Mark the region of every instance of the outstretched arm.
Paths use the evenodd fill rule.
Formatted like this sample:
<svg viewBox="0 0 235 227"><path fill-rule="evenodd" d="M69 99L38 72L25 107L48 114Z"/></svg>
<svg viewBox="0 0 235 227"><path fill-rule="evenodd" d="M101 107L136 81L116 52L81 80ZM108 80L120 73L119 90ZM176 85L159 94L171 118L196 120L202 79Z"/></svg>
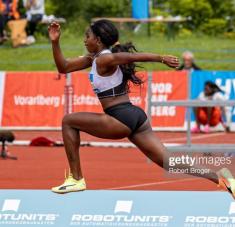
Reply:
<svg viewBox="0 0 235 227"><path fill-rule="evenodd" d="M99 66L101 67L110 66L108 67L113 66L113 67L118 65L127 64L135 62L159 62L165 64L170 67L175 68L179 66L179 61L177 57L168 55L160 55L149 53L129 53L121 52L123 53L119 53L107 54L99 56L96 61Z"/></svg>
<svg viewBox="0 0 235 227"><path fill-rule="evenodd" d="M65 59L62 53L59 42L61 32L59 23L53 22L48 28L49 37L51 41L52 45L52 49L55 63L56 63L57 68L60 73L67 73L84 69L90 67L92 63L92 56L89 55L76 58L72 59Z"/></svg>

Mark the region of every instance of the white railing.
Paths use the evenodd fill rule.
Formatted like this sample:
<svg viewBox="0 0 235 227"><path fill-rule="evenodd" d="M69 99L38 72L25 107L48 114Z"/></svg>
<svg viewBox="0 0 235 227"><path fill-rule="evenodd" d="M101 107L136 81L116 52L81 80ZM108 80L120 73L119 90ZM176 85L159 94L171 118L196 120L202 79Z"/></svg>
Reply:
<svg viewBox="0 0 235 227"><path fill-rule="evenodd" d="M235 106L235 100L220 101L218 100L205 101L197 100L192 100L190 99L191 77L191 73L188 73L188 99L186 100L178 100L160 101L162 102L157 101L153 102L151 99L152 95L152 87L153 86L148 86L148 110L147 108L149 118L151 122L151 107L154 106L180 106L185 107L187 108L186 112L187 132L186 130L187 136L187 140L186 144L168 147L168 150L173 151L178 151L187 152L191 151L200 152L235 152L235 144L192 144L191 135L191 113L190 108L194 107L198 107L229 106ZM152 73L148 73L148 81L149 85L151 85L152 81Z"/></svg>

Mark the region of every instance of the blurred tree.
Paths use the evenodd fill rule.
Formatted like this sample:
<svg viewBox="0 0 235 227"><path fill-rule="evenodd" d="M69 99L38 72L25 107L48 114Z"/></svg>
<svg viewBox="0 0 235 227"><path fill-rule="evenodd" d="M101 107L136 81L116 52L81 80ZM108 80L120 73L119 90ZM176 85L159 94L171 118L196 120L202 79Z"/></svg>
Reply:
<svg viewBox="0 0 235 227"><path fill-rule="evenodd" d="M231 27L231 23L234 23L235 17L235 0L164 0L152 0L153 4L152 3L153 7L169 13L172 15L181 15L187 17L191 17L192 19L188 24L190 28L194 29L198 29L203 25L208 23L210 19L225 19L230 20L227 26Z"/></svg>
<svg viewBox="0 0 235 227"><path fill-rule="evenodd" d="M159 10L163 11L168 12L170 7L169 6L169 2L171 1L161 0L152 0L152 7Z"/></svg>
<svg viewBox="0 0 235 227"><path fill-rule="evenodd" d="M174 15L181 15L187 17L191 17L192 19L190 23L190 24L194 30L198 28L210 18L213 16L213 10L208 0L172 0L170 1L170 5L171 13Z"/></svg>
<svg viewBox="0 0 235 227"><path fill-rule="evenodd" d="M218 34L224 34L222 33L226 32L226 20L221 18L212 18L214 19L209 19L209 21L201 26L200 29L202 31L206 34L208 35L212 35L214 36Z"/></svg>
<svg viewBox="0 0 235 227"><path fill-rule="evenodd" d="M45 11L47 15L50 15L55 14L57 8L55 4L50 0L46 0L45 3Z"/></svg>
<svg viewBox="0 0 235 227"><path fill-rule="evenodd" d="M130 17L131 15L131 1L129 0L120 0L116 1L104 0L93 0L89 2L91 3L89 4L85 4L84 10L84 15L86 19L90 19L93 17L100 17L104 16L109 17L113 16L114 17Z"/></svg>
<svg viewBox="0 0 235 227"><path fill-rule="evenodd" d="M212 24L220 26L221 29L223 24L220 19L227 21L225 30L230 31L235 30L235 0L150 0L152 4L151 16L164 15L162 16L174 15L172 16L180 15L186 17L191 17L191 20L184 26L188 29L193 30L197 30L199 29L205 31L205 28L211 28ZM132 0L72 0L68 1L48 0L46 2L47 13L57 15L55 16L64 17L70 22L77 23L79 27L83 24L86 24L90 22L91 18L96 17L131 17L131 6Z"/></svg>
<svg viewBox="0 0 235 227"><path fill-rule="evenodd" d="M231 16L235 13L234 10L234 5L233 0L222 0L224 1L218 0L208 0L213 10L213 18L225 18L227 16Z"/></svg>
<svg viewBox="0 0 235 227"><path fill-rule="evenodd" d="M127 16L131 16L131 0L120 0L116 1L104 0L79 0L67 1L49 0L54 4L55 8L55 14L61 16L62 16L68 19L73 18L77 18L81 17L87 20L89 20L93 17L111 16L118 17Z"/></svg>

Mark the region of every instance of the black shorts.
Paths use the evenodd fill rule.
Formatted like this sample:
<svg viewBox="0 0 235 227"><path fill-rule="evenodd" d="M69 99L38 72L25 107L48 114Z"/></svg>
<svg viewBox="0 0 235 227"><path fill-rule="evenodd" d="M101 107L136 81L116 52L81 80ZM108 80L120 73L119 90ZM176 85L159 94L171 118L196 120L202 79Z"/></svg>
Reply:
<svg viewBox="0 0 235 227"><path fill-rule="evenodd" d="M147 120L147 116L144 111L140 108L136 106L129 102L124 102L126 103L122 103L106 108L104 111L105 113L113 117L121 122L131 129L132 134L134 134L143 123Z"/></svg>

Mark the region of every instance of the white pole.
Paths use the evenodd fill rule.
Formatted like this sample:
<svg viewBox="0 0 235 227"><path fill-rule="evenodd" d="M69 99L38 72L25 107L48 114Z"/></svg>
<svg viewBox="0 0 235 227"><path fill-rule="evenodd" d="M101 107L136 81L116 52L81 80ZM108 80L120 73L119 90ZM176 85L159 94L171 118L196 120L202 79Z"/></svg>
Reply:
<svg viewBox="0 0 235 227"><path fill-rule="evenodd" d="M64 114L69 114L73 112L73 99L74 91L72 83L72 77L71 73L67 73L69 74L66 74L66 82L64 92L65 99Z"/></svg>

